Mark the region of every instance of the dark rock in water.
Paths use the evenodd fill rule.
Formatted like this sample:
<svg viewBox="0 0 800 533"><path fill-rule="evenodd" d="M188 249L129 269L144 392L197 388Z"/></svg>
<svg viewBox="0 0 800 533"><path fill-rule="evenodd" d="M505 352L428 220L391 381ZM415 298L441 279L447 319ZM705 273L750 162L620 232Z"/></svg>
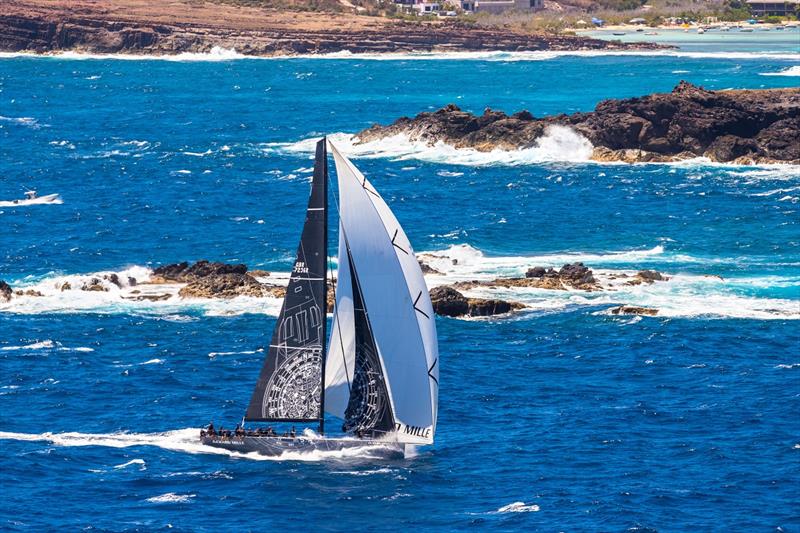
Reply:
<svg viewBox="0 0 800 533"><path fill-rule="evenodd" d="M186 286L180 289L179 296L186 298L233 298L239 296L245 296L260 297L264 295L264 289L261 283L248 274L230 273L207 275L195 278L188 282Z"/></svg>
<svg viewBox="0 0 800 533"><path fill-rule="evenodd" d="M256 277L268 277L270 276L270 272L264 270L260 270L256 269L258 270L249 270L248 272L251 276Z"/></svg>
<svg viewBox="0 0 800 533"><path fill-rule="evenodd" d="M590 291L603 290L593 275L592 271L582 263L565 264L558 272L552 268L534 267L527 270L525 278L498 278L492 281L476 281L455 283L457 287L468 288L478 286L501 287L507 288L518 287L525 287L555 290L561 290L576 289Z"/></svg>
<svg viewBox="0 0 800 533"><path fill-rule="evenodd" d="M577 262L575 263L566 264L559 270L558 275L560 279L575 287L579 287L583 285L591 285L596 283L596 281L591 270L581 262Z"/></svg>
<svg viewBox="0 0 800 533"><path fill-rule="evenodd" d="M218 262L210 262L206 260L201 260L191 265L187 262L166 265L155 269L151 277L151 283L188 283L203 277L230 274L245 275L248 270L247 266L243 264L229 264Z"/></svg>
<svg viewBox="0 0 800 533"><path fill-rule="evenodd" d="M13 294L13 290L6 281L0 280L0 300L6 301L6 302L10 301Z"/></svg>
<svg viewBox="0 0 800 533"><path fill-rule="evenodd" d="M498 111L487 110L479 116L466 112L451 104L437 111L420 113L414 118L404 117L387 126L374 126L356 134L359 142L368 142L400 134L432 145L441 141L456 147L488 151L496 149L515 150L533 146L554 126L567 126L587 139L594 147L592 158L599 161L652 162L674 161L704 156L716 161L743 163L800 163L800 88L720 91L710 91L683 81L669 93L659 93L637 98L601 101L592 112L553 116L537 119L525 110L510 116Z"/></svg>
<svg viewBox="0 0 800 533"><path fill-rule="evenodd" d="M144 295L138 294L138 291L133 291L132 294L137 292L137 296L123 297L123 299L135 301L153 301L151 302L168 300L173 296L170 294L146 294Z"/></svg>
<svg viewBox="0 0 800 533"><path fill-rule="evenodd" d="M430 290L430 296L433 308L435 313L444 316L456 317L468 315L469 310L469 304L467 299L459 292L451 287L445 286L441 286Z"/></svg>
<svg viewBox="0 0 800 533"><path fill-rule="evenodd" d="M81 288L81 290L86 291L107 292L108 290L103 284L99 278L92 278L89 282L84 284Z"/></svg>
<svg viewBox="0 0 800 533"><path fill-rule="evenodd" d="M626 282L626 285L630 285L651 284L657 281L668 281L669 277L665 276L659 272L652 270L643 270L638 272L634 278Z"/></svg>
<svg viewBox="0 0 800 533"><path fill-rule="evenodd" d="M67 281L61 285L60 290L63 292L68 290L72 290L72 288L71 284Z"/></svg>
<svg viewBox="0 0 800 533"><path fill-rule="evenodd" d="M442 273L421 260L418 260L421 270L424 274L432 274L441 275Z"/></svg>
<svg viewBox="0 0 800 533"><path fill-rule="evenodd" d="M528 269L525 276L527 278L535 278L540 279L546 277L554 278L558 277L558 272L551 268L547 268L539 266Z"/></svg>
<svg viewBox="0 0 800 533"><path fill-rule="evenodd" d="M658 309L644 307L630 306L618 306L620 307L611 308L610 312L615 315L625 314L634 315L643 315L654 316L658 314Z"/></svg>
<svg viewBox="0 0 800 533"><path fill-rule="evenodd" d="M137 281L136 278L128 276L130 277L127 278L128 282L128 285L132 287L137 285Z"/></svg>
<svg viewBox="0 0 800 533"><path fill-rule="evenodd" d="M103 278L109 281L113 284L120 288L122 287L122 285L117 274L116 273L112 273L112 274L105 276Z"/></svg>
<svg viewBox="0 0 800 533"><path fill-rule="evenodd" d="M452 287L442 286L431 289L430 294L433 307L435 313L444 316L456 317L465 316L490 316L507 313L523 308L522 304L493 299L467 298Z"/></svg>
<svg viewBox="0 0 800 533"><path fill-rule="evenodd" d="M469 316L490 316L508 313L525 307L518 303L495 299L483 299L471 298L468 300L469 308Z"/></svg>

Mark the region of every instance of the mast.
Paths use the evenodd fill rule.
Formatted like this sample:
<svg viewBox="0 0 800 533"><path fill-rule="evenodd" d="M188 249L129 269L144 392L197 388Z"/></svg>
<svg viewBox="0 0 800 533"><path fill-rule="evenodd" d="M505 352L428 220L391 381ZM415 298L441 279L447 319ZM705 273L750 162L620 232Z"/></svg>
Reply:
<svg viewBox="0 0 800 533"><path fill-rule="evenodd" d="M323 238L324 261L325 265L323 276L322 322L321 349L322 347L321 362L320 396L319 413L319 434L324 436L325 396L325 376L327 355L326 350L327 328L327 320L328 268L328 177L327 154L327 138L323 137L317 144L315 157L314 176L314 182L317 183L317 173L321 172L323 196Z"/></svg>

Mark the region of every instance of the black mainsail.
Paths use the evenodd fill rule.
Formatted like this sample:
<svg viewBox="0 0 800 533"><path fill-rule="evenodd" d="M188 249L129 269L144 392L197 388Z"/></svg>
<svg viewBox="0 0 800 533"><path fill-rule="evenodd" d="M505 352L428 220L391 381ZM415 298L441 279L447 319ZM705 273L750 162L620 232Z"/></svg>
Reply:
<svg viewBox="0 0 800 533"><path fill-rule="evenodd" d="M312 186L304 228L284 300L261 372L246 413L245 421L297 422L318 422L323 430L323 420L327 293L326 279L327 271L327 186L328 176L326 138L317 143Z"/></svg>

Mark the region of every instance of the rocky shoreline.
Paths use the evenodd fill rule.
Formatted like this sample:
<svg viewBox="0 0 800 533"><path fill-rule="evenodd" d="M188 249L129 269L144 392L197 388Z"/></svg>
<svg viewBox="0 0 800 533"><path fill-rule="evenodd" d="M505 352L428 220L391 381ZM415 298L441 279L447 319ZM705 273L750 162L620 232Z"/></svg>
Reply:
<svg viewBox="0 0 800 533"><path fill-rule="evenodd" d="M124 0L100 3L87 0L3 0L0 12L0 51L46 53L69 51L100 54L172 55L182 53L208 53L216 47L251 56L270 56L343 52L360 53L386 53L446 51L487 51L586 50L647 48L661 47L653 44L627 44L571 35L562 36L516 32L506 28L486 28L453 21L411 22L380 17L330 12L298 12L188 0L161 2L157 0Z"/></svg>
<svg viewBox="0 0 800 533"><path fill-rule="evenodd" d="M232 299L239 297L264 298L284 298L286 290L285 280L274 279L272 273L261 270L249 270L245 264L231 264L201 260L191 264L187 262L169 264L156 268L145 277L135 277L117 273L102 273L82 277L80 282L61 281L50 287L15 288L0 279L0 303L7 303L18 298L46 298L42 291L61 293L71 291L95 292L116 295L122 300L138 302L172 302L190 300ZM636 285L667 281L669 278L655 271L643 270L634 275L622 273L598 275L581 263L569 263L557 270L538 266L529 268L524 277L487 280L461 281L447 285L433 285L430 294L435 313L442 316L455 317L484 317L509 314L527 308L525 304L511 300L470 296L461 292L485 289L499 289L530 288L550 290L594 292L615 290L615 285ZM609 308L611 314L636 314L655 315L659 310L622 305ZM328 313L334 308L334 291L328 291ZM424 263L424 256L421 265L432 276L442 275Z"/></svg>
<svg viewBox="0 0 800 533"><path fill-rule="evenodd" d="M778 89L712 91L682 81L669 93L654 94L638 98L601 101L592 112L536 118L526 110L511 115L488 109L480 116L465 112L452 104L434 112L423 112L412 118L404 117L387 126L376 125L356 134L357 142L363 143L399 135L431 145L441 142L460 148L470 148L485 152L493 150L516 150L534 147L557 126L570 128L593 146L591 159L597 161L644 162L668 162L704 157L716 162L730 162L738 164L800 163L800 88Z"/></svg>

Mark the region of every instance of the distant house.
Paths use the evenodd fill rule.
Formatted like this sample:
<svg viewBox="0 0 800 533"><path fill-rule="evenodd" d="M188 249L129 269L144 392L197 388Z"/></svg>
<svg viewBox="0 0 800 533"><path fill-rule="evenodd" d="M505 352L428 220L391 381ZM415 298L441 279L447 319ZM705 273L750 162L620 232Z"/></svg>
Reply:
<svg viewBox="0 0 800 533"><path fill-rule="evenodd" d="M441 9L441 6L439 2L432 1L428 0L423 0L421 1L417 1L412 5L413 9L417 11L419 15L434 14L438 14Z"/></svg>
<svg viewBox="0 0 800 533"><path fill-rule="evenodd" d="M747 2L750 7L752 14L758 16L783 16L795 14L800 4L800 0L769 1L759 0L747 0Z"/></svg>
<svg viewBox="0 0 800 533"><path fill-rule="evenodd" d="M461 0L461 8L465 11L497 13L501 13L507 11L533 11L543 9L543 0Z"/></svg>

